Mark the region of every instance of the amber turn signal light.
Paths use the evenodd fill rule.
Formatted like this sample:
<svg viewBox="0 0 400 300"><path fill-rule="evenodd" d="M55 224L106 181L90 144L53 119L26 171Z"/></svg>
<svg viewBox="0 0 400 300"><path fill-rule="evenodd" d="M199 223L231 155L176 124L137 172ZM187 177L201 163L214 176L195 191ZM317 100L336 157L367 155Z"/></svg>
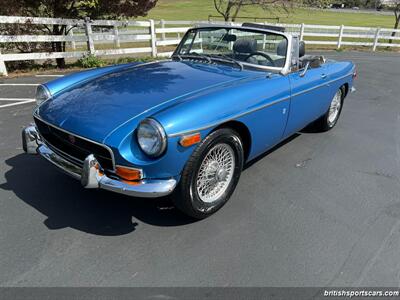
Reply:
<svg viewBox="0 0 400 300"><path fill-rule="evenodd" d="M195 134L184 136L180 139L180 145L184 147L188 147L195 144L200 142L201 141L201 137L200 133L197 133Z"/></svg>
<svg viewBox="0 0 400 300"><path fill-rule="evenodd" d="M120 177L124 179L129 181L138 180L142 179L142 170L138 169L131 168L119 166L116 166L116 174Z"/></svg>

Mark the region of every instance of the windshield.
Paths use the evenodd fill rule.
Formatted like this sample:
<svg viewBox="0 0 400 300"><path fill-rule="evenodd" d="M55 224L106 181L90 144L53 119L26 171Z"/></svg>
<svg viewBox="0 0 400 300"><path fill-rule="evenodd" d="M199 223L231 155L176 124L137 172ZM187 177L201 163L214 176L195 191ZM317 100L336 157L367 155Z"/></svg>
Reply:
<svg viewBox="0 0 400 300"><path fill-rule="evenodd" d="M181 59L197 57L206 61L217 61L226 62L238 65L241 68L246 65L267 67L273 69L282 69L285 65L287 49L287 39L282 35L269 32L253 31L249 29L228 28L203 28L191 29L184 37L174 54Z"/></svg>

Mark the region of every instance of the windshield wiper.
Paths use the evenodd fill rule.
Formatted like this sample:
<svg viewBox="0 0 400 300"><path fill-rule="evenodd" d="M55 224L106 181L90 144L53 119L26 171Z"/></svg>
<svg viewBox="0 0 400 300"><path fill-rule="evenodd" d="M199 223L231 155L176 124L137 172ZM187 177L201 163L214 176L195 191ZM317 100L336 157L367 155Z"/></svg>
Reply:
<svg viewBox="0 0 400 300"><path fill-rule="evenodd" d="M206 55L200 54L196 52L190 52L192 53L185 54L181 54L179 55L181 59L186 59L184 58L193 59L203 59L207 61L209 63L211 63L211 58Z"/></svg>
<svg viewBox="0 0 400 300"><path fill-rule="evenodd" d="M182 58L179 54L175 54L170 57L172 58L175 59L173 58L178 58L180 62L181 60L182 62Z"/></svg>
<svg viewBox="0 0 400 300"><path fill-rule="evenodd" d="M212 59L214 59L227 62L231 62L239 66L240 70L242 71L244 68L243 64L240 62L226 55L222 54L218 54L216 55L210 55L209 57Z"/></svg>

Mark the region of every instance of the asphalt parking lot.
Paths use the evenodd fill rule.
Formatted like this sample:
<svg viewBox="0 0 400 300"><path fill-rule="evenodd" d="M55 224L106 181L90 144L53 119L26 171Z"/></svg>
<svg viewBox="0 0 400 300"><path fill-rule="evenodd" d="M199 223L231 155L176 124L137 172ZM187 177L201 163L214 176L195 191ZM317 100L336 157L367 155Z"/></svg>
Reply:
<svg viewBox="0 0 400 300"><path fill-rule="evenodd" d="M400 55L381 53L332 52L326 55L332 58L353 60L358 66L357 92L347 97L340 121L333 131L324 134L300 133L247 167L233 196L226 206L210 218L195 223L172 208L168 198L159 200L135 199L99 190L84 190L77 182L63 174L39 157L23 154L20 138L20 129L31 121L32 103L0 108L0 286L319 286L400 286ZM11 85L0 85L0 98L33 98L35 86ZM25 83L33 84L52 79L44 77L23 77L12 79L0 79L0 84ZM0 105L16 102L4 100Z"/></svg>

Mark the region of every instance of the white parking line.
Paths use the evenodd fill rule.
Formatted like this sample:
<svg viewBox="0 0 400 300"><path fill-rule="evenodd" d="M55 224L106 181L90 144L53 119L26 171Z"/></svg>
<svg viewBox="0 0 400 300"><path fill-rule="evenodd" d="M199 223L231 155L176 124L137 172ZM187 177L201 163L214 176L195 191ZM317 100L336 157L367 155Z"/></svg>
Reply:
<svg viewBox="0 0 400 300"><path fill-rule="evenodd" d="M0 98L0 101L26 101L35 100L34 98Z"/></svg>
<svg viewBox="0 0 400 300"><path fill-rule="evenodd" d="M19 101L15 103L6 104L4 105L0 105L0 108L4 108L14 106L21 105L23 104L35 102L35 99L28 99L30 100Z"/></svg>
<svg viewBox="0 0 400 300"><path fill-rule="evenodd" d="M31 103L37 101L33 98L0 98L0 104L2 101L6 101L13 102L15 103L11 103L0 105L0 109L3 108L15 106L24 104ZM0 83L0 87L3 86L38 86L41 84L37 83Z"/></svg>
<svg viewBox="0 0 400 300"><path fill-rule="evenodd" d="M29 83L0 83L0 86L37 86L41 84Z"/></svg>
<svg viewBox="0 0 400 300"><path fill-rule="evenodd" d="M64 75L53 75L49 74L49 75L44 74L42 75L38 74L40 75L35 75L35 77L64 77Z"/></svg>

